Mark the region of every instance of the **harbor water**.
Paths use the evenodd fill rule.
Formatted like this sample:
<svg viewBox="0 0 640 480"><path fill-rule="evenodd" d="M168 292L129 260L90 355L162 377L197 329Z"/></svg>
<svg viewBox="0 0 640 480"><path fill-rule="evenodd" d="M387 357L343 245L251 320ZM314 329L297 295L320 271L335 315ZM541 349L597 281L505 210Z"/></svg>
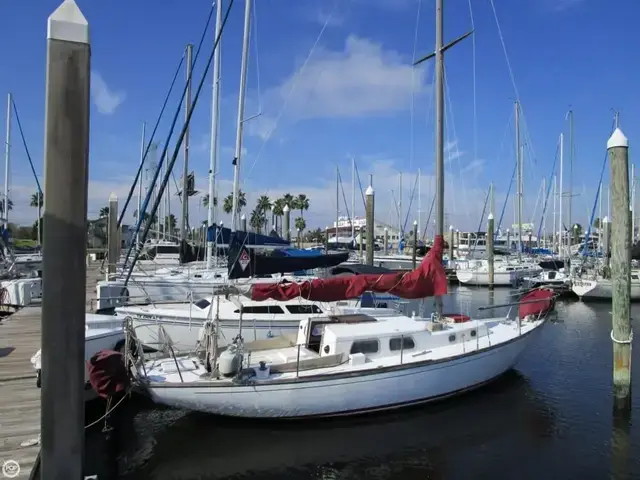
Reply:
<svg viewBox="0 0 640 480"><path fill-rule="evenodd" d="M355 479L409 480L414 479L639 479L640 475L640 401L636 391L630 418L613 417L611 392L612 360L610 303L589 304L576 301L558 301L556 315L522 357L515 369L486 387L460 397L410 409L352 418L286 422L236 420L161 408L137 400L123 407L116 428L106 440L99 427L87 433L87 471L101 478L154 479L350 480ZM476 315L478 307L509 303L511 290L489 291L459 287L447 298L446 310ZM408 312L431 312L431 300L404 305ZM634 350L634 384L640 380L638 349ZM484 316L507 314L507 308L479 312ZM632 316L640 316L640 305L632 307Z"/></svg>

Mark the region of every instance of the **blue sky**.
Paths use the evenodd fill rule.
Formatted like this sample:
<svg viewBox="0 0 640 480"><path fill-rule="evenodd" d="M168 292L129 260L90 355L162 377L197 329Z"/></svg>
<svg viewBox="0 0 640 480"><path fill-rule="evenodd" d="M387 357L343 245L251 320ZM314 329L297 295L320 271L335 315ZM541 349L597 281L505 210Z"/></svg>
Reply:
<svg viewBox="0 0 640 480"><path fill-rule="evenodd" d="M417 204L422 204L422 223L431 204L434 150L433 133L432 65L411 68L413 55L419 57L431 51L434 43L434 0L256 0L245 116L262 115L246 123L241 177L251 203L261 193L275 198L285 192L308 194L312 206L306 215L309 226L325 226L335 218L335 168L340 166L347 203L351 203L351 157L355 157L364 184L372 173L379 220L396 224L391 189L398 197L398 172L403 171L405 213L418 167L421 171L422 201L414 200L409 221L418 217ZM568 132L565 114L570 107L575 113L574 193L574 220L586 223L596 189L614 109L621 110L621 126L632 144L638 136L639 95L634 85L639 71L629 48L640 41L635 21L640 13L640 4L632 0L617 0L615 10L598 0L493 0L515 82L514 89L490 0L472 0L476 56L476 113L474 117L473 40L466 40L446 53L447 95L447 209L450 222L460 229L476 228L489 182L496 184L496 211L500 212L514 163L513 102L518 94L522 103L525 147L525 220L541 221L537 198L543 176L549 176L560 131ZM205 0L151 2L114 0L107 2L77 1L90 25L92 48L92 89L89 215L94 216L112 191L124 200L139 160L141 122L154 123L186 43L199 40L211 3ZM3 64L0 76L0 93L13 92L38 174L43 173L42 154L46 41L46 18L59 5L59 0L4 0L0 6L0 42ZM222 97L220 155L220 197L230 193L239 77L244 1L236 0L222 42ZM209 73L191 128L191 162L200 189L206 191L211 107L211 77ZM11 184L15 222L31 223L36 212L28 207L28 195L36 190L17 131L14 127ZM445 0L445 38L449 41L472 28L471 14L468 0ZM198 82L213 40L210 31L194 76ZM192 224L201 221L207 213L192 199ZM362 201L357 193L356 214L363 214ZM159 139L164 140L169 126L165 119ZM179 101L175 94L170 103L172 111ZM508 224L513 218L512 208L507 209Z"/></svg>

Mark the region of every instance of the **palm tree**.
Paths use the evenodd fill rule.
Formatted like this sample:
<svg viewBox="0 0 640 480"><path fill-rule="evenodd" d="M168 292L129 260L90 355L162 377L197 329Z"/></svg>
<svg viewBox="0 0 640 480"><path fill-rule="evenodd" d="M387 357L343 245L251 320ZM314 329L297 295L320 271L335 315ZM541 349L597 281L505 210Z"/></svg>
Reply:
<svg viewBox="0 0 640 480"><path fill-rule="evenodd" d="M285 202L283 198L279 198L274 201L272 207L272 214L275 218L276 228L278 230L279 220L284 214L284 210ZM282 234L281 230L280 232L280 236Z"/></svg>
<svg viewBox="0 0 640 480"><path fill-rule="evenodd" d="M295 200L296 209L300 211L302 219L303 217L304 219L304 211L305 211L309 209L309 200L305 194L299 194Z"/></svg>
<svg viewBox="0 0 640 480"><path fill-rule="evenodd" d="M109 206L104 206L106 207L102 207L99 212L99 218L104 218L109 216Z"/></svg>
<svg viewBox="0 0 640 480"><path fill-rule="evenodd" d="M223 206L223 211L228 214L231 214L233 209L233 194L231 193L224 199ZM240 213L247 203L245 193L241 190L239 190L238 197L238 204L236 213L240 214Z"/></svg>
<svg viewBox="0 0 640 480"><path fill-rule="evenodd" d="M250 224L254 229L257 233L261 233L263 226L267 224L267 219L264 211L257 206L255 207L251 214L250 220Z"/></svg>
<svg viewBox="0 0 640 480"><path fill-rule="evenodd" d="M164 225L164 229L166 232L170 232L175 231L177 223L177 220L174 214L171 214L167 216L166 215Z"/></svg>
<svg viewBox="0 0 640 480"><path fill-rule="evenodd" d="M287 193L283 195L282 200L283 200L285 205L289 206L290 209L294 208L293 207L293 202L294 198L292 194Z"/></svg>
<svg viewBox="0 0 640 480"><path fill-rule="evenodd" d="M4 199L1 199L0 202L0 215L4 215L5 213L4 202L5 204ZM7 203L8 205L8 209L9 211L13 210L13 203L11 199L9 199Z"/></svg>
<svg viewBox="0 0 640 480"><path fill-rule="evenodd" d="M205 194L202 199L201 202L203 207L208 208L209 204L209 194ZM217 197L214 197L213 206L216 207L217 207L218 203Z"/></svg>
<svg viewBox="0 0 640 480"><path fill-rule="evenodd" d="M257 201L256 208L260 209L265 215L265 219L266 217L266 213L272 209L272 203L268 196L267 195L263 195L259 197Z"/></svg>
<svg viewBox="0 0 640 480"><path fill-rule="evenodd" d="M301 232L305 230L306 226L306 222L303 217L299 217L295 219L295 228Z"/></svg>
<svg viewBox="0 0 640 480"><path fill-rule="evenodd" d="M30 204L31 207L35 207L37 208L38 206L42 207L44 203L44 200L43 193L39 191L31 195ZM10 206L11 208L11 204L10 202Z"/></svg>

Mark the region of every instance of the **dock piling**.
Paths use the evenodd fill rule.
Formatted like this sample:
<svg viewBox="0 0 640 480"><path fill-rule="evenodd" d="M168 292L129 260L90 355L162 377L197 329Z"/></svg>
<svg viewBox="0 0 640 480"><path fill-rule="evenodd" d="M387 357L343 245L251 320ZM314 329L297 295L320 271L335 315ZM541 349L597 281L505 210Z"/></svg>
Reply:
<svg viewBox="0 0 640 480"><path fill-rule="evenodd" d="M365 192L366 202L365 206L366 222L366 265L373 265L374 254L375 228L374 209L375 211L375 194L372 185L369 185Z"/></svg>
<svg viewBox="0 0 640 480"><path fill-rule="evenodd" d="M489 213L488 218L487 239L486 246L487 244L488 267L488 288L493 290L494 286L494 218L493 213Z"/></svg>
<svg viewBox="0 0 640 480"><path fill-rule="evenodd" d="M414 219L413 226L413 240L412 261L412 265L414 270L416 269L417 261L417 254L418 242L417 237L418 233L418 221Z"/></svg>
<svg viewBox="0 0 640 480"><path fill-rule="evenodd" d="M449 261L449 268L453 268L453 262L454 240L454 229L453 225L450 225L449 230L449 241L448 245L449 245L448 253Z"/></svg>
<svg viewBox="0 0 640 480"><path fill-rule="evenodd" d="M630 274L631 252L631 236L629 206L629 179L628 156L629 142L620 129L616 128L607 143L610 168L612 213L615 220L611 226L611 258L612 304L612 325L611 338L613 345L613 380L614 408L621 410L630 408L631 398L631 350L632 334L630 318Z"/></svg>
<svg viewBox="0 0 640 480"><path fill-rule="evenodd" d="M290 222L290 209L289 205L285 205L284 210L283 208L284 216L283 228L284 232L285 238L289 243L291 241Z"/></svg>
<svg viewBox="0 0 640 480"><path fill-rule="evenodd" d="M83 478L84 435L84 383L86 270L84 265L86 253L90 94L90 48L88 23L74 0L64 0L48 19L46 72L44 168L46 201L44 207L42 326L42 363L41 428L41 477L50 480L62 480Z"/></svg>
<svg viewBox="0 0 640 480"><path fill-rule="evenodd" d="M109 197L108 227L107 242L108 261L107 276L107 280L109 280L109 274L115 274L120 251L119 245L118 224L117 226L118 214L118 200L115 193L111 193Z"/></svg>
<svg viewBox="0 0 640 480"><path fill-rule="evenodd" d="M388 227L385 227L384 229L383 246L383 250L385 257L388 253Z"/></svg>

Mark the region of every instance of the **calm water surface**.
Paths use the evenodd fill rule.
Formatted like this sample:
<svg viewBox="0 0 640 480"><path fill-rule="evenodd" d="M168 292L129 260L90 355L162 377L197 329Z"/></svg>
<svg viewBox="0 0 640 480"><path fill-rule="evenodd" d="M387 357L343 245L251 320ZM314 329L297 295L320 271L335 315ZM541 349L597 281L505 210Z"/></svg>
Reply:
<svg viewBox="0 0 640 480"><path fill-rule="evenodd" d="M438 479L640 479L640 428L631 426L629 419L612 419L611 382L612 358L610 304L590 304L569 301L557 303L557 320L547 325L535 344L531 345L514 370L486 388L455 399L398 412L348 419L287 423L232 420L189 412L129 405L131 419L118 429L108 444L98 439L99 430L88 435L88 458L111 459L93 470L104 470L98 478L151 479L253 479L257 480ZM509 290L497 290L492 301L487 291L460 287L450 296L447 310L473 314L479 306L509 302ZM634 352L634 383L640 382L640 361L637 348ZM432 311L430 302L407 305L409 311ZM632 416L638 424L640 400L635 394ZM639 305L632 308L632 315L640 315Z"/></svg>

